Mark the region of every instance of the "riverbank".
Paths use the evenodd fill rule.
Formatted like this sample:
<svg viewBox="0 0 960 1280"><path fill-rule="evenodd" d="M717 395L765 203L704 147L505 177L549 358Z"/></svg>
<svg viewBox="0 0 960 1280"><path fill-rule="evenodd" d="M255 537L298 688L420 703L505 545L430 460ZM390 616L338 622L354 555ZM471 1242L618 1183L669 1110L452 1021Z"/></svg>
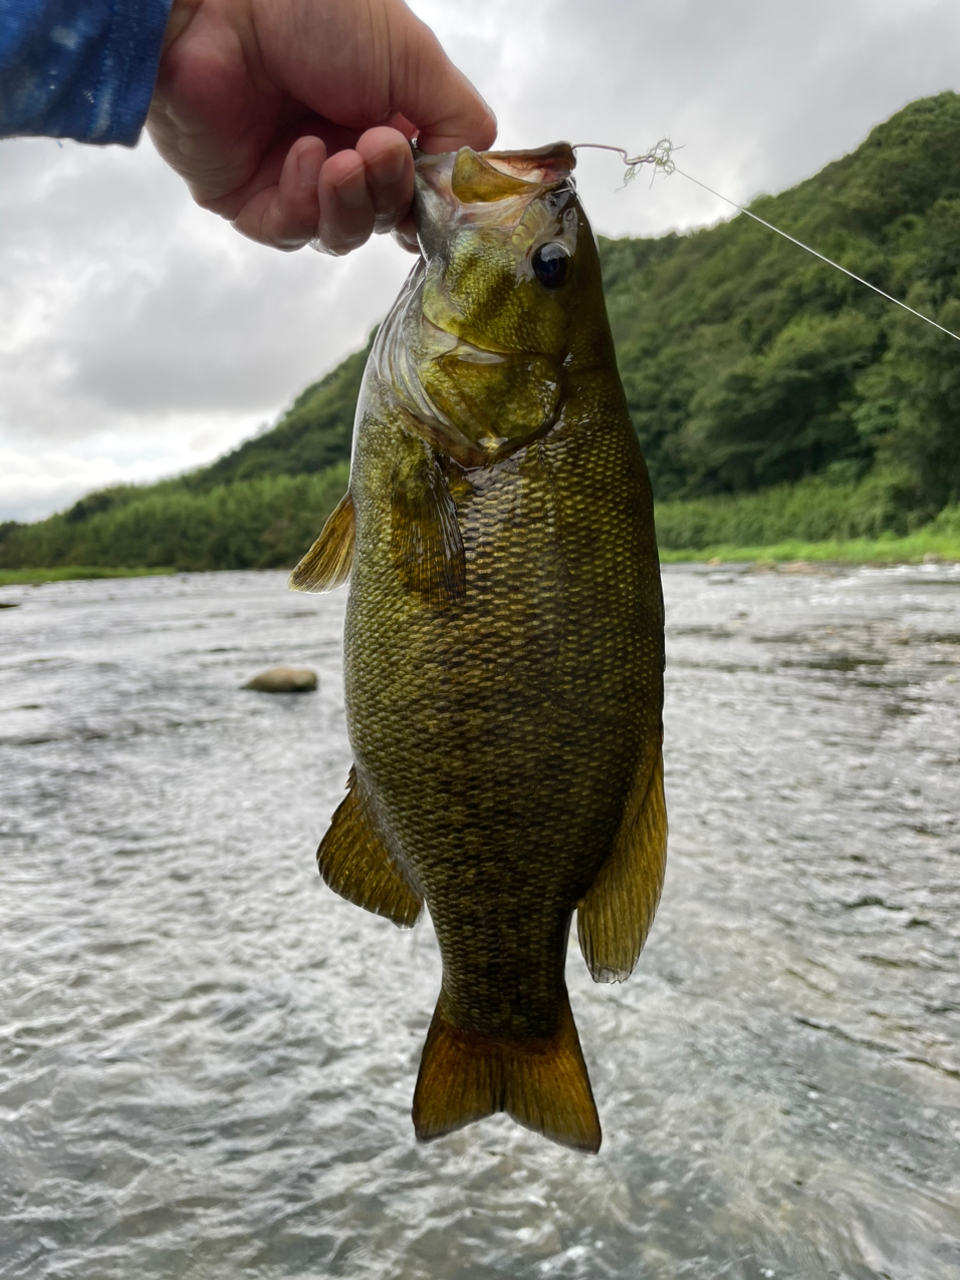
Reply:
<svg viewBox="0 0 960 1280"><path fill-rule="evenodd" d="M767 546L743 546L720 544L704 548L676 550L661 547L660 558L663 564L704 562L753 563L768 565L796 562L863 564L902 564L932 562L960 562L960 535L935 535L922 532L902 538L835 540L817 542L787 541ZM170 568L75 566L59 566L33 569L0 569L0 587L11 585L35 585L46 582L103 578L124 578L164 575L176 572Z"/></svg>
<svg viewBox="0 0 960 1280"><path fill-rule="evenodd" d="M793 540L762 546L739 546L731 544L719 544L703 548L677 550L661 547L660 557L663 564L699 562L754 562L760 564L771 564L793 562L831 562L855 564L892 564L934 562L960 562L960 534L938 534L921 531L901 538L891 537L874 539L832 540L813 542Z"/></svg>
<svg viewBox="0 0 960 1280"><path fill-rule="evenodd" d="M37 585L47 582L108 578L126 578L147 576L166 575L176 572L173 568L115 567L63 565L51 567L8 569L0 569L0 586L17 585Z"/></svg>

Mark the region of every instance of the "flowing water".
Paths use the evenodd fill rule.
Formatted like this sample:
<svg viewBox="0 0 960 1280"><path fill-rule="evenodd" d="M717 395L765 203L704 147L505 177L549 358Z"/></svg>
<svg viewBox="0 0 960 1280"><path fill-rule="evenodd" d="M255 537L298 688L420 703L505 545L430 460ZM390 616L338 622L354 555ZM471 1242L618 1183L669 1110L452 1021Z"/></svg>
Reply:
<svg viewBox="0 0 960 1280"><path fill-rule="evenodd" d="M291 596L280 573L218 574L2 589L0 625L0 1276L89 1280L333 1277L450 1280L557 1277L955 1280L960 1273L960 569L929 566L786 575L685 568L665 572L668 625L666 755L672 843L663 905L635 975L623 986L593 986L573 945L568 964L571 995L606 1134L597 1158L564 1151L498 1117L423 1148L414 1142L409 1112L419 1053L438 988L439 964L429 921L408 933L339 900L320 883L312 854L350 767L339 673L343 597ZM247 677L280 661L317 669L319 693L275 697L239 689Z"/></svg>

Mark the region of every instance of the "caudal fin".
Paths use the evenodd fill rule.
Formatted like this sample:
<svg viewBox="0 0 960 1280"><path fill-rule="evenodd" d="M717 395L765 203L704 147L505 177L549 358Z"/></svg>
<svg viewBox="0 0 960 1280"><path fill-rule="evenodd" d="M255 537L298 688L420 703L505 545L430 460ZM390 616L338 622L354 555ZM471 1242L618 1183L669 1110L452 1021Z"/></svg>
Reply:
<svg viewBox="0 0 960 1280"><path fill-rule="evenodd" d="M596 1152L602 1143L599 1119L569 1003L564 993L559 1029L553 1038L522 1042L497 1041L454 1026L437 1007L426 1039L413 1104L413 1117L417 1138L427 1142L496 1112L505 1111L518 1123L561 1144L583 1151Z"/></svg>

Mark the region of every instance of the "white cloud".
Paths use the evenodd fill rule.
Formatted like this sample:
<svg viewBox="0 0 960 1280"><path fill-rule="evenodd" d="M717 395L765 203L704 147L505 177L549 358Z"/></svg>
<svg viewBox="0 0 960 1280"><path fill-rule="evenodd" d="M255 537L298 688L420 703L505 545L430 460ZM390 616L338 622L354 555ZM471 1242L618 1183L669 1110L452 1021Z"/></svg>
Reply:
<svg viewBox="0 0 960 1280"><path fill-rule="evenodd" d="M411 260L391 243L377 240L362 254L339 262L311 253L281 255L240 238L227 224L195 208L182 185L146 143L135 151L88 148L42 140L12 140L0 146L0 519L41 516L100 484L155 478L209 461L279 413L305 385L359 345L395 295Z"/></svg>
<svg viewBox="0 0 960 1280"><path fill-rule="evenodd" d="M389 241L379 240L345 260L278 254L244 241L223 222L194 208L183 186L145 142L135 151L20 139L0 142L0 518L43 515L97 485L176 472L209 460L279 413L301 388L360 345L396 293L410 260ZM810 0L804 5L772 5L766 0L526 0L414 0L414 6L498 113L503 146L536 146L560 138L644 148L665 134L681 145L680 166L738 201L791 185L859 144L871 127L909 101L953 85L960 37L960 7L940 0ZM596 228L608 234L652 234L727 217L729 208L678 176L617 191L623 173L613 156L580 152L579 186Z"/></svg>

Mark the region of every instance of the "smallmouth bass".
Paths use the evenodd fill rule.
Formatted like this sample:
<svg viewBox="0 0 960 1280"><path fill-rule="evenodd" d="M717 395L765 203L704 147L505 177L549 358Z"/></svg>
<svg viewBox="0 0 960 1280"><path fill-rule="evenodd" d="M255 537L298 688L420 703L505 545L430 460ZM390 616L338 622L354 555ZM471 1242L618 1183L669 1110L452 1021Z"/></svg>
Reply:
<svg viewBox="0 0 960 1280"><path fill-rule="evenodd" d="M618 376L594 240L572 183L573 151L559 144L534 152L421 155L416 162L416 220L422 256L376 337L359 398L349 490L290 579L298 590L326 590L350 578L343 653L348 729L355 756L347 791L317 852L322 878L342 897L408 927L428 905L444 962L441 991L424 1047L412 1110L417 1137L429 1140L498 1111L568 1147L597 1151L602 1133L563 978L573 910L582 952L595 981L623 980L633 969L659 901L667 849L662 763L663 611L650 486Z"/></svg>

